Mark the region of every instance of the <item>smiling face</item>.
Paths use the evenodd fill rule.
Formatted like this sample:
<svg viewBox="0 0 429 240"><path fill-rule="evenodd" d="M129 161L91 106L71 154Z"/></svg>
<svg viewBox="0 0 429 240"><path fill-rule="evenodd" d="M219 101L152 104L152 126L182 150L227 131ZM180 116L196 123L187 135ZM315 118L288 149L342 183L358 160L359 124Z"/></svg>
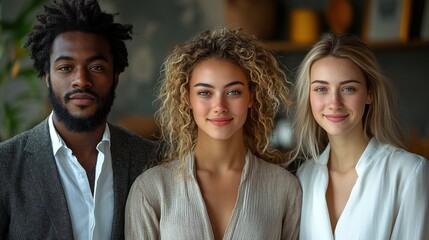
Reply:
<svg viewBox="0 0 429 240"><path fill-rule="evenodd" d="M46 80L49 90L49 96L53 107L55 119L64 124L68 130L75 131L90 131L94 129L105 121L113 103L115 89L118 76L113 74L113 59L108 41L103 37L95 34L79 32L66 32L57 36L53 43L52 50L50 57L50 68L49 73L46 73Z"/></svg>
<svg viewBox="0 0 429 240"><path fill-rule="evenodd" d="M362 135L363 131L363 123L362 119L364 114L366 104L371 104L371 97L368 92L364 74L354 63L347 59L343 58L337 58L329 56L321 59L313 63L310 73L310 104L313 115L318 124L327 132L328 136L341 136L350 135L348 136Z"/></svg>
<svg viewBox="0 0 429 240"><path fill-rule="evenodd" d="M203 61L196 66L193 70L189 85L189 100L195 122L198 127L198 139L200 140L205 137L221 140L227 140L234 136L237 136L242 139L243 137L243 126L247 118L247 113L252 104L248 80L244 71L236 65L228 61L216 58L212 58Z"/></svg>

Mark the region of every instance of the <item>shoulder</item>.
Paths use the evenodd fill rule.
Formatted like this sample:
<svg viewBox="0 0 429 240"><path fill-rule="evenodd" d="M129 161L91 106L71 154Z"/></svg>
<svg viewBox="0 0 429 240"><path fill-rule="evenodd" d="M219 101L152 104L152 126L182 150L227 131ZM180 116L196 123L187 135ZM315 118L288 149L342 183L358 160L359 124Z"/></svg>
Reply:
<svg viewBox="0 0 429 240"><path fill-rule="evenodd" d="M25 144L28 137L28 132L24 132L2 142L0 142L0 156L3 156L4 154L8 154L12 153L18 149L23 147Z"/></svg>
<svg viewBox="0 0 429 240"><path fill-rule="evenodd" d="M40 123L34 127L30 129L16 135L11 138L6 140L2 142L0 142L0 148L2 149L13 146L20 145L24 143L26 143L27 139L31 136L38 139L39 140L49 139L49 129L48 125L47 120L45 120Z"/></svg>
<svg viewBox="0 0 429 240"><path fill-rule="evenodd" d="M146 170L141 174L137 178L135 181L135 185L137 185L143 188L157 188L167 186L174 182L175 179L178 175L178 160L166 163L162 163Z"/></svg>
<svg viewBox="0 0 429 240"><path fill-rule="evenodd" d="M374 175L381 175L384 177L389 179L394 185L398 192L402 197L402 199L428 199L429 193L427 186L429 182L429 161L423 157L400 148L387 144L380 144L380 149L376 157L373 161Z"/></svg>
<svg viewBox="0 0 429 240"><path fill-rule="evenodd" d="M37 151L46 148L50 146L50 140L48 126L46 119L33 128L24 132L18 134L11 138L0 143L0 161L6 161L12 158L16 159L20 158L26 151Z"/></svg>
<svg viewBox="0 0 429 240"><path fill-rule="evenodd" d="M309 160L305 160L299 167L297 171L297 175L300 180L301 178L311 176L320 171L320 169L324 167L326 165L324 165L319 162L317 162L313 159L307 159Z"/></svg>
<svg viewBox="0 0 429 240"><path fill-rule="evenodd" d="M269 195L271 200L267 199L267 202L272 201L273 208L276 204L280 204L287 207L287 209L296 209L292 211L299 212L300 208L302 199L302 189L298 178L282 166L267 162L261 159L255 157L256 159L257 165L255 169L256 175L257 176L253 175L251 182L255 183L263 188L259 190L258 194L265 193Z"/></svg>
<svg viewBox="0 0 429 240"><path fill-rule="evenodd" d="M305 192L314 188L317 184L315 186L315 183L319 182L323 179L324 179L328 178L328 174L327 167L326 165L320 162L313 159L308 159L307 161L306 159L298 169L296 174L299 180L303 192Z"/></svg>
<svg viewBox="0 0 429 240"><path fill-rule="evenodd" d="M297 177L286 169L285 167L272 163L263 160L255 156L254 157L256 164L257 162L258 175L262 175L263 178L268 180L270 182L277 185L279 183L284 183L283 185L292 190L296 191L300 190L300 185Z"/></svg>
<svg viewBox="0 0 429 240"><path fill-rule="evenodd" d="M132 189L133 194L141 195L146 196L147 199L151 199L155 202L157 198L158 199L164 198L165 195L170 195L177 190L178 178L179 177L177 168L178 160L172 161L172 162L160 164L146 170L137 177L133 184Z"/></svg>
<svg viewBox="0 0 429 240"><path fill-rule="evenodd" d="M158 147L158 142L146 139L129 130L109 123L109 128L111 136L111 148L112 152L123 152L129 153L128 156L134 159L142 159L140 158L150 159L155 162L159 162L159 157L157 153Z"/></svg>
<svg viewBox="0 0 429 240"><path fill-rule="evenodd" d="M119 126L115 125L109 123L109 128L111 135L112 141L131 144L134 145L139 145L156 146L156 142L152 141L153 140L146 139L135 133L129 130ZM129 142L129 141L133 141L134 142Z"/></svg>
<svg viewBox="0 0 429 240"><path fill-rule="evenodd" d="M382 164L389 170L394 171L400 173L408 174L412 174L416 172L422 170L427 172L429 168L429 164L428 160L421 156L407 151L401 148L396 147L389 144L380 144L376 156L375 162L383 160Z"/></svg>
<svg viewBox="0 0 429 240"><path fill-rule="evenodd" d="M260 158L255 156L253 156L255 164L263 173L272 174L273 174L276 176L282 177L285 178L294 178L296 177L285 168L280 165L272 163L271 163Z"/></svg>
<svg viewBox="0 0 429 240"><path fill-rule="evenodd" d="M22 179L17 180L15 176L21 175L25 175L24 173L28 172L27 167L23 167L27 162L32 160L34 153L45 159L49 156L49 151L52 151L52 146L49 139L48 127L43 122L31 129L21 133L7 140L0 143L0 182L2 186L0 190L4 190L8 188L5 184L10 184L15 181L22 181ZM41 156L41 154L46 154L46 156Z"/></svg>
<svg viewBox="0 0 429 240"><path fill-rule="evenodd" d="M391 144L379 143L366 158L364 158L360 167L361 174L365 175L367 179L375 180L379 182L384 179L394 184L395 188L404 193L405 189L410 189L409 187L414 185L424 183L425 187L429 181L429 162L423 157L392 145Z"/></svg>
<svg viewBox="0 0 429 240"><path fill-rule="evenodd" d="M140 177L144 180L149 181L157 182L161 179L169 179L174 175L175 175L178 170L179 160L175 160L173 161L164 163L160 163L160 164L149 169L142 173Z"/></svg>

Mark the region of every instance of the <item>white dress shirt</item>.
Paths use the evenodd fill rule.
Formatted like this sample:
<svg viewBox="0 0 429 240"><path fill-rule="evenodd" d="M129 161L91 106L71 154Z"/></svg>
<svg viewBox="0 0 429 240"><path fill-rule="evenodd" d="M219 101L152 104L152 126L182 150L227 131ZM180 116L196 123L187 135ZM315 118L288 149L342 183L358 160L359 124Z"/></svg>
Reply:
<svg viewBox="0 0 429 240"><path fill-rule="evenodd" d="M367 240L403 239L418 240L429 239L429 162L422 157L387 144L378 143L373 137L369 143L359 160L356 166L358 177L343 211L339 219L334 234L331 229L330 219L325 196L329 178L327 164L330 151L329 145L321 155L319 161L309 160L300 167L297 174L301 183L303 194L303 200L301 216L300 239L336 239L345 240L358 239Z"/></svg>
<svg viewBox="0 0 429 240"><path fill-rule="evenodd" d="M107 123L102 139L97 146L98 153L95 172L94 191L94 195L92 194L86 172L72 152L67 146L54 127L51 114L49 118L49 126L54 155L68 206L75 240L92 240L111 239L114 203L113 182L113 175L110 150L110 132Z"/></svg>
<svg viewBox="0 0 429 240"><path fill-rule="evenodd" d="M146 171L136 179L130 191L126 207L125 228L125 238L139 240L146 239L151 240L155 239L194 240L210 240L214 239L212 228L206 206L197 181L194 157L189 154L183 170L184 177L178 169L180 164L178 160L154 167ZM297 239L299 231L299 220L301 201L301 192L298 179L282 167L261 160L249 152L246 157L246 162L243 169L235 207L232 213L223 237L224 240L241 239L246 240L253 239L257 240L292 239Z"/></svg>

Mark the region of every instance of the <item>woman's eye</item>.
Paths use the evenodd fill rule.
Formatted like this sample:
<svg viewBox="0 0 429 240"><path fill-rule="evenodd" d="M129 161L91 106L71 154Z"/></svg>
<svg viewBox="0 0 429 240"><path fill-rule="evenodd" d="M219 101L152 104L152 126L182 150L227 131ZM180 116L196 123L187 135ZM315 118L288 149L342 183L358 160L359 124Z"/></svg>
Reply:
<svg viewBox="0 0 429 240"><path fill-rule="evenodd" d="M238 90L232 90L228 92L227 95L239 95L241 92Z"/></svg>
<svg viewBox="0 0 429 240"><path fill-rule="evenodd" d="M353 87L347 87L343 88L343 91L346 92L354 92L355 90L355 88Z"/></svg>
<svg viewBox="0 0 429 240"><path fill-rule="evenodd" d="M326 88L324 87L317 87L313 90L316 92L325 92L326 90Z"/></svg>
<svg viewBox="0 0 429 240"><path fill-rule="evenodd" d="M198 91L197 94L203 96L209 96L210 95L209 91Z"/></svg>

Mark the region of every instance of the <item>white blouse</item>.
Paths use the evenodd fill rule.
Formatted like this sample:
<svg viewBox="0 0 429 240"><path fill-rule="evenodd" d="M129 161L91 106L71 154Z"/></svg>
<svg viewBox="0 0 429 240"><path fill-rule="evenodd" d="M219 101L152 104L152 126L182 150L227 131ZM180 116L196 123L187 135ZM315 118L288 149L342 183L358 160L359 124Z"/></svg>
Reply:
<svg viewBox="0 0 429 240"><path fill-rule="evenodd" d="M297 175L301 183L303 194L303 199L301 216L300 239L363 239L403 239L418 240L429 239L429 162L422 157L387 144L378 143L373 137L369 143L359 160L356 166L358 178L352 190L347 203L339 219L334 233L332 233L329 214L325 197L329 179L327 164L330 151L329 145L321 155L318 162L311 160L304 163L299 169Z"/></svg>
<svg viewBox="0 0 429 240"><path fill-rule="evenodd" d="M185 178L177 171L179 164L177 160L169 163L157 166L146 171L136 179L131 189L126 208L125 227L125 233L126 239L140 239L209 240L214 238L206 207L195 174L194 158L189 156L184 167ZM236 205L233 211L223 239L256 239L254 240L297 239L299 232L299 220L301 201L301 191L298 179L282 167L263 161L248 152L242 175Z"/></svg>

